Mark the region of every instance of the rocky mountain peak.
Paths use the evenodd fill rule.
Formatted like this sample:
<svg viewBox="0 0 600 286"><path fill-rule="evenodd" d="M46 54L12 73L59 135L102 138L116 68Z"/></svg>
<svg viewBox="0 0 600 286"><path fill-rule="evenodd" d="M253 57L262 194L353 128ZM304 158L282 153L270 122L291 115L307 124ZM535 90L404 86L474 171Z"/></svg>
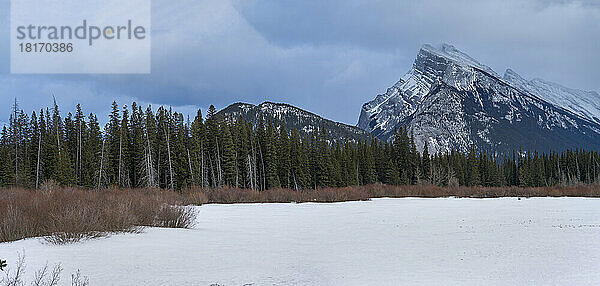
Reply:
<svg viewBox="0 0 600 286"><path fill-rule="evenodd" d="M373 100L363 105L358 125L383 140L391 140L395 129L405 126L413 130L417 147L421 150L426 141L434 152L444 152L454 149L466 151L474 144L477 149L497 153L509 152L520 148L541 151L566 148L583 147L600 149L600 102L597 98L597 93L589 93L568 89L561 86L538 80L527 81L511 69L506 70L502 78L490 68L449 44L443 44L437 47L425 45L420 49L411 69L395 84Z"/></svg>
<svg viewBox="0 0 600 286"><path fill-rule="evenodd" d="M435 47L428 44L423 45L417 56L417 61L421 58L425 58L428 60L444 63L438 67L445 67L449 64L451 64L465 68L475 68L486 72L494 76L499 77L489 66L484 65L466 53L461 51L454 46L446 43L443 43Z"/></svg>

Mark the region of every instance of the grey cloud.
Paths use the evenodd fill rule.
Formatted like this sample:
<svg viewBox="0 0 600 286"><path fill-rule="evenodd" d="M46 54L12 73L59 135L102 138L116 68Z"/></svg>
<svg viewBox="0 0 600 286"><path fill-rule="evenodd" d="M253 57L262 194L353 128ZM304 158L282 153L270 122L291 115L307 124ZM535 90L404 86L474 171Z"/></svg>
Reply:
<svg viewBox="0 0 600 286"><path fill-rule="evenodd" d="M285 47L301 45L311 45L315 46L337 44L348 46L360 46L370 50L394 51L414 55L419 47L425 43L450 42L501 72L510 65L530 76L541 76L573 86L590 89L597 89L595 68L600 62L596 52L600 47L600 7L598 1L463 1L430 0L414 1L338 1L275 1L237 2L236 6L247 19L249 23L271 41Z"/></svg>

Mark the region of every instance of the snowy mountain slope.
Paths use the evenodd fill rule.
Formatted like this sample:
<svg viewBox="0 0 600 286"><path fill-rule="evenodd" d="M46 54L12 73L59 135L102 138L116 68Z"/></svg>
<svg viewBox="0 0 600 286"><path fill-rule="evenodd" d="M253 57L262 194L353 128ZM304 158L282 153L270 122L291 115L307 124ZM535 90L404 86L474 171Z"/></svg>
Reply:
<svg viewBox="0 0 600 286"><path fill-rule="evenodd" d="M362 140L371 137L369 133L357 127L329 120L315 114L290 105L281 103L264 102L259 105L255 105L246 103L235 103L230 105L217 113L218 116L235 119L241 116L244 120L257 125L261 116L266 124L269 121L282 123L289 132L295 126L302 135L311 136L323 126L325 127L328 140Z"/></svg>
<svg viewBox="0 0 600 286"><path fill-rule="evenodd" d="M555 83L536 78L528 81L523 78L511 69L507 69L504 75L503 79L521 90L526 91L543 99L555 105L563 108L580 116L600 124L600 96L597 92L591 91L586 91L568 88Z"/></svg>
<svg viewBox="0 0 600 286"><path fill-rule="evenodd" d="M411 70L383 94L377 96L374 100L363 105L358 125L383 140L390 140L395 129L406 126L413 130L418 149L422 150L425 140L434 152L444 152L454 149L466 151L474 144L478 149L498 153L504 153L521 148L532 150L543 150L582 147L600 149L600 125L583 117L569 109L545 100L543 94L530 92L509 78L502 78L491 69L449 45L445 44L436 49L428 45L423 46L417 55Z"/></svg>

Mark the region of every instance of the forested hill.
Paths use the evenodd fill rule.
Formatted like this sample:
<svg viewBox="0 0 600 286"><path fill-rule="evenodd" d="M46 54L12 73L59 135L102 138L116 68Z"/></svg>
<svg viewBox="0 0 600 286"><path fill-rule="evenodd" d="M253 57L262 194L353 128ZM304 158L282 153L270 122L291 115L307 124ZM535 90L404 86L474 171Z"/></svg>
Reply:
<svg viewBox="0 0 600 286"><path fill-rule="evenodd" d="M303 136L297 128L288 129L281 121L268 121L255 125L245 120L223 120L212 105L205 116L199 111L193 121L187 120L183 114L161 107L156 110L135 105L123 106L113 103L108 122L104 128L99 127L97 115L85 113L78 105L76 111L61 111L57 105L34 112L25 112L16 106L7 126L3 127L0 139L0 187L17 186L36 188L47 182L56 182L60 185L99 189L110 187L133 187L183 189L187 187L209 187L230 186L258 190L281 187L302 190L324 187L339 187L371 184L380 182L393 185L420 184L431 184L443 186L551 186L559 184L599 183L600 159L599 153L580 149L546 153L512 152L512 156L497 158L485 153L478 153L473 147L466 153L454 152L430 155L426 143L422 151L418 153L412 133L403 127L394 132L390 141L371 139L360 141L347 140L332 142L328 139L327 125L310 126L315 130L312 136Z"/></svg>
<svg viewBox="0 0 600 286"><path fill-rule="evenodd" d="M322 126L326 129L328 140L338 141L339 140L343 141L348 140L356 142L365 140L370 137L369 133L358 127L352 126L326 119L320 116L305 110L293 106L288 104L280 103L264 102L259 105L255 105L246 103L235 103L230 105L217 113L221 117L236 120L240 117L254 125L258 125L261 118L266 122L270 120L279 124L283 124L289 131L293 128L297 128L302 136L313 136L318 129Z"/></svg>

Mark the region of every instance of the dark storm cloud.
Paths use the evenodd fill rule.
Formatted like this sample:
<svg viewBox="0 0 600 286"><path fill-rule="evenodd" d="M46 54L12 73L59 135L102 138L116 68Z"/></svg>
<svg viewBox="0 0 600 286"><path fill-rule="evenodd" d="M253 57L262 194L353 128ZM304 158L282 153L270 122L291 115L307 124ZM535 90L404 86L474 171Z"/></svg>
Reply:
<svg viewBox="0 0 600 286"><path fill-rule="evenodd" d="M118 75L43 76L9 75L8 43L0 41L0 96L0 104L7 107L16 95L26 109L39 109L41 103L50 102L50 90L54 91L61 102L68 107L80 101L88 111L104 113L113 99L129 104L134 98L137 102L171 105L192 114L195 107L205 109L211 103L220 108L237 101L259 103L266 100L287 102L336 120L355 124L361 105L393 84L409 69L420 46L425 43L451 43L501 73L509 66L527 77L541 77L573 87L598 90L596 66L600 66L600 7L592 1L388 1L331 0L327 1L295 1L153 0L152 75ZM0 20L0 36L8 38L8 12L2 12ZM8 118L9 110L0 109L0 119ZM7 11L5 0L0 10Z"/></svg>

